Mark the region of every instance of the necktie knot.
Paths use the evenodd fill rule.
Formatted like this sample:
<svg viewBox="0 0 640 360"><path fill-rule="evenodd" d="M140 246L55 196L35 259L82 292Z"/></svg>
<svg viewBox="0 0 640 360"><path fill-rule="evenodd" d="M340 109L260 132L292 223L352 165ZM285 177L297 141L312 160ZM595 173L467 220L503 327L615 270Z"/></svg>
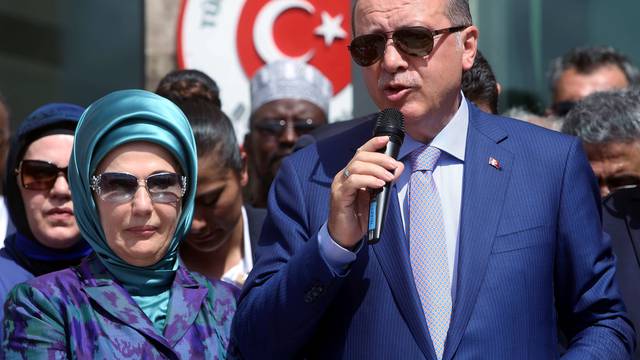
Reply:
<svg viewBox="0 0 640 360"><path fill-rule="evenodd" d="M435 147L426 145L420 147L411 153L411 164L412 172L417 171L433 171L438 160L441 154L441 150Z"/></svg>

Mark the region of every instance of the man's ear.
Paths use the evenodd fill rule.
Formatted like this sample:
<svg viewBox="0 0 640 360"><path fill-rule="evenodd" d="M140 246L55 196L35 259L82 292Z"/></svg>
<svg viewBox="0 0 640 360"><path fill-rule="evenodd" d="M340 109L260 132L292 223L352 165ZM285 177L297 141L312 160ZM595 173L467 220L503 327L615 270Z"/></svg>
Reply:
<svg viewBox="0 0 640 360"><path fill-rule="evenodd" d="M461 36L463 50L463 54L462 61L463 71L469 70L473 66L477 51L477 44L479 33L478 29L474 24L462 31Z"/></svg>

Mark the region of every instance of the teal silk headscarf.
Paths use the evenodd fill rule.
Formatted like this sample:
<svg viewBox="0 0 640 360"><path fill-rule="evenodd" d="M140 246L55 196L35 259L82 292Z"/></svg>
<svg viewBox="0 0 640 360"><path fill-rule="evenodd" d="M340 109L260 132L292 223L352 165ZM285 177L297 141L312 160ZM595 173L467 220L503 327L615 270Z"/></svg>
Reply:
<svg viewBox="0 0 640 360"><path fill-rule="evenodd" d="M178 245L189 230L192 221L197 175L197 158L195 142L188 120L179 108L167 99L143 90L123 90L114 92L98 100L88 107L81 117L77 126L69 167L68 174L76 218L82 235L92 247L99 258L112 275L118 280L156 325L160 322L160 328L164 328L164 319L168 305L169 291L178 267ZM124 144L138 141L151 142L163 147L174 156L187 179L187 190L182 200L182 208L174 234L167 252L159 262L147 267L140 267L128 264L113 252L108 246L90 185L90 180L103 158L114 149ZM159 307L165 310L158 312Z"/></svg>

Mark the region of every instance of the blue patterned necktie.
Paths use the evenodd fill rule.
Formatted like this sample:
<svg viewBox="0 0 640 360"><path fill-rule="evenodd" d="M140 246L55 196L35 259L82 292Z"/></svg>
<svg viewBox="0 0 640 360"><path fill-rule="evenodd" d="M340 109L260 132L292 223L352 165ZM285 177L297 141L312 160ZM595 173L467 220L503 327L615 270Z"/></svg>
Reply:
<svg viewBox="0 0 640 360"><path fill-rule="evenodd" d="M409 187L409 225L410 261L415 283L437 357L441 360L449 325L452 305L444 222L440 198L432 175L436 163L442 151L434 147L423 146L411 153L411 164L412 170Z"/></svg>

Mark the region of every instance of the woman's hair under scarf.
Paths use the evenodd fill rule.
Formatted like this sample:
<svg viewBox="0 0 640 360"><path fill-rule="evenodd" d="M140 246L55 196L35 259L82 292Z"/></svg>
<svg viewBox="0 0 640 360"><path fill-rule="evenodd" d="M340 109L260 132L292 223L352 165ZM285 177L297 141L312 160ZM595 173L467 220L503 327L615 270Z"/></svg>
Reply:
<svg viewBox="0 0 640 360"><path fill-rule="evenodd" d="M109 94L90 105L82 116L77 127L69 168L69 179L76 217L82 235L89 243L103 264L131 295L144 296L151 296L167 290L172 282L178 266L178 245L189 230L192 221L197 175L197 162L195 142L188 120L179 108L167 99L143 90L121 90ZM118 147L131 142L149 142L159 145L173 155L187 179L187 188L182 200L182 208L175 231L167 252L161 260L155 264L145 267L135 266L127 263L114 253L107 243L89 181L100 163L108 153Z"/></svg>
<svg viewBox="0 0 640 360"><path fill-rule="evenodd" d="M53 249L43 245L35 239L28 223L23 200L15 171L23 158L29 145L41 138L49 135L64 134L73 135L79 119L85 109L77 105L65 103L51 103L40 107L27 116L12 137L6 164L6 169L4 179L5 202L10 216L17 231L15 235L7 237L4 249L14 261L36 276L61 269L77 263L82 258L91 252L89 245L82 239L71 248L63 249Z"/></svg>

